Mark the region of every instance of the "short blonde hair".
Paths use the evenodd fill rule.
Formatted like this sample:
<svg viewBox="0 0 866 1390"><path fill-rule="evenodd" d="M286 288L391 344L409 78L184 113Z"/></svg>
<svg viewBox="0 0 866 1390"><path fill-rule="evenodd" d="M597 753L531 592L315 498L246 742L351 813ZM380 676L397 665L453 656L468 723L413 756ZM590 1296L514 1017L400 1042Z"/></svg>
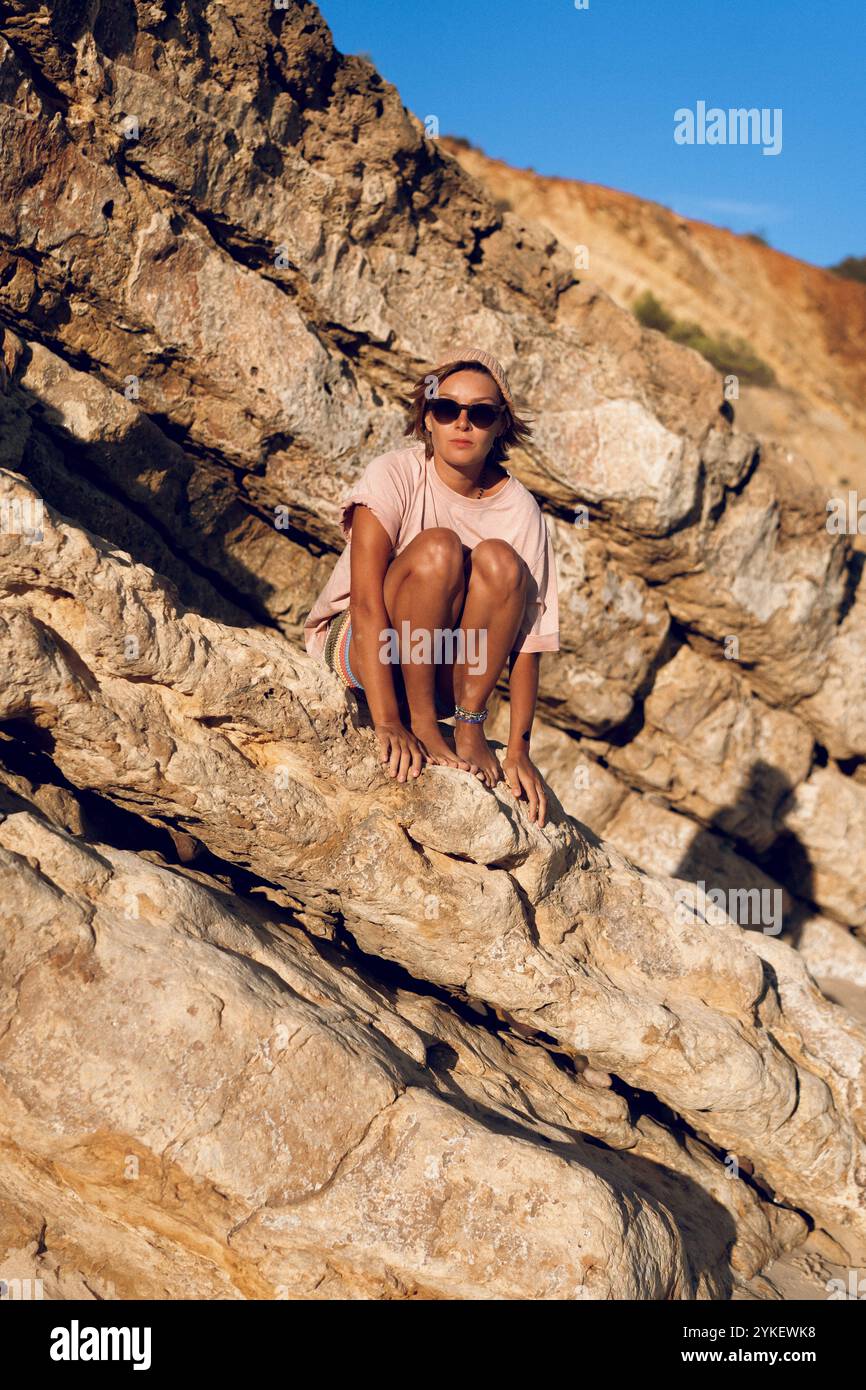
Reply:
<svg viewBox="0 0 866 1390"><path fill-rule="evenodd" d="M434 452L430 432L424 427L424 416L443 381L454 373L465 370L483 373L491 380L501 403L507 420L506 428L495 439L487 457L488 463L500 463L507 459L510 448L515 445L520 446L531 437L531 429L529 421L525 416L517 414L506 400L492 373L479 361L456 359L437 366L417 380L412 390L411 401L408 406L408 419L405 434L425 442L425 457L430 458ZM430 387L435 379L435 386Z"/></svg>

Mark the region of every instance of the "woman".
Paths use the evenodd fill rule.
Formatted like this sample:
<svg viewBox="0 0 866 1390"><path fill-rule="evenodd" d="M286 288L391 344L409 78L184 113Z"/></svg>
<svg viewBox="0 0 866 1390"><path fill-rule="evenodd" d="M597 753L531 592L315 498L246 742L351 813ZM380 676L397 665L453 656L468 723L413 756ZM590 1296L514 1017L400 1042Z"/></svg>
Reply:
<svg viewBox="0 0 866 1390"><path fill-rule="evenodd" d="M416 382L406 434L422 442L375 457L343 502L341 526L349 541L306 621L306 649L326 662L350 688L367 699L384 764L399 782L419 775L425 761L470 771L491 787L504 776L515 797L526 796L530 818L544 824L547 808L542 779L528 755L541 652L559 650L557 583L553 549L543 514L529 491L501 465L511 445L529 437L529 426L517 415L505 373L495 358L480 349L468 349ZM502 766L482 732L487 701L508 659L511 729ZM438 719L455 715L454 747L449 746Z"/></svg>

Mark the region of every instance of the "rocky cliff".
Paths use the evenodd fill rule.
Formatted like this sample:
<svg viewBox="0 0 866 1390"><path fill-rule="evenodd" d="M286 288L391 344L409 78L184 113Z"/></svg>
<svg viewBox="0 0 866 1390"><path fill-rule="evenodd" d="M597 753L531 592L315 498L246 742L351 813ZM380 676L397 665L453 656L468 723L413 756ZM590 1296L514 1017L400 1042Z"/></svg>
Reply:
<svg viewBox="0 0 866 1390"><path fill-rule="evenodd" d="M47 1297L658 1299L779 1297L763 1269L804 1251L819 1271L866 1258L866 1031L858 1008L866 982L866 723L859 689L866 635L859 555L825 526L824 500L785 452L737 430L716 374L703 359L649 331L573 270L571 253L544 228L507 212L432 139L365 59L340 55L314 5L93 3L87 7L4 4L0 49L0 385L0 863L4 880L0 1063L0 1278L42 1278ZM451 346L455 329L498 355L536 420L533 442L511 464L544 508L559 554L563 651L544 661L536 755L556 794L543 831L508 794L442 768L399 786L382 773L365 711L301 647L300 626L339 549L338 500L372 455L401 442L407 382ZM746 893L785 912L774 925L738 912Z"/></svg>

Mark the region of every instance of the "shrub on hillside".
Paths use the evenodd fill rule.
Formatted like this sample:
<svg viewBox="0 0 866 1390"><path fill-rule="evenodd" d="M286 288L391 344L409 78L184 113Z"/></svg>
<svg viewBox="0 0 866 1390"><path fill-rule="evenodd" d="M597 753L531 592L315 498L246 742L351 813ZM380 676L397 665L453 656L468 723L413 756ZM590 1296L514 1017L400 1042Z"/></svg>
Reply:
<svg viewBox="0 0 866 1390"><path fill-rule="evenodd" d="M842 277L856 280L862 283L866 283L866 257L859 257L848 256L834 266L828 267L832 272Z"/></svg>
<svg viewBox="0 0 866 1390"><path fill-rule="evenodd" d="M722 335L715 337L708 334L696 323L676 321L667 335L674 340L692 348L703 356L725 376L734 375L743 383L760 386L770 386L775 384L776 379L772 368L757 356L746 341L740 337L732 339Z"/></svg>
<svg viewBox="0 0 866 1390"><path fill-rule="evenodd" d="M745 339L711 335L705 332L700 325L692 321L676 320L650 291L646 291L633 303L633 312L643 326L663 333L673 340L697 351L725 376L734 375L745 384L767 387L776 384L775 375L771 367L757 356Z"/></svg>
<svg viewBox="0 0 866 1390"><path fill-rule="evenodd" d="M647 290L634 302L633 311L638 320L644 326L667 334L674 324L674 319L664 308L651 291Z"/></svg>

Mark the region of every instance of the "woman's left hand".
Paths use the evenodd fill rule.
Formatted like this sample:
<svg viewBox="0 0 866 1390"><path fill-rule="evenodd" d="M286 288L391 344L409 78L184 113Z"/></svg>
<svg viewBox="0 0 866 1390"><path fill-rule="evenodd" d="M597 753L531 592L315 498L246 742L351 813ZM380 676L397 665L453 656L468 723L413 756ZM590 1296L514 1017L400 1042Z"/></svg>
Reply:
<svg viewBox="0 0 866 1390"><path fill-rule="evenodd" d="M526 752L521 750L515 753L507 751L502 764L504 776L507 784L514 795L519 798L525 793L528 804L528 815L530 820L537 821L540 829L545 824L547 805L543 779Z"/></svg>

